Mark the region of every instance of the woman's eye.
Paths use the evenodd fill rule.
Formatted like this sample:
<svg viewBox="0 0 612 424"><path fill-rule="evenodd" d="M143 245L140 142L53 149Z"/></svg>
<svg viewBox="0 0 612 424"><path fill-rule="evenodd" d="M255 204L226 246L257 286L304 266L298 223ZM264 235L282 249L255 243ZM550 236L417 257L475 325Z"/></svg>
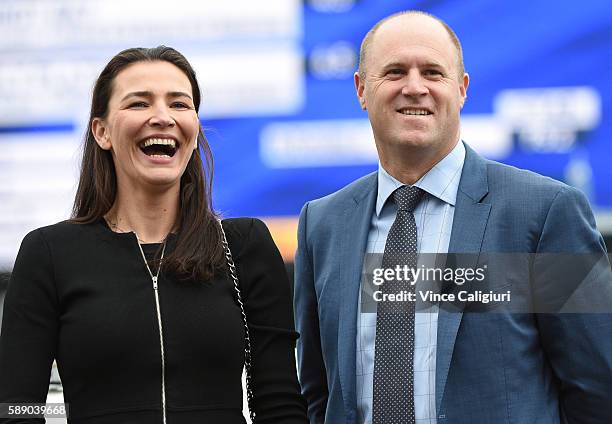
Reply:
<svg viewBox="0 0 612 424"><path fill-rule="evenodd" d="M171 106L174 108L185 109L189 109L190 107L189 105L183 102L173 102Z"/></svg>

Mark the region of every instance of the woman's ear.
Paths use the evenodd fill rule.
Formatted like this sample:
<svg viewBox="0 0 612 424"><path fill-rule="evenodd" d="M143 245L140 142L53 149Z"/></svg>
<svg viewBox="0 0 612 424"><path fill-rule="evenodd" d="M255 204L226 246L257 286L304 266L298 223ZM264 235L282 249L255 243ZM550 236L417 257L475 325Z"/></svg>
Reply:
<svg viewBox="0 0 612 424"><path fill-rule="evenodd" d="M92 134L96 141L99 146L104 150L110 150L112 146L111 139L110 141L109 131L104 122L101 118L94 118L91 124L91 128Z"/></svg>

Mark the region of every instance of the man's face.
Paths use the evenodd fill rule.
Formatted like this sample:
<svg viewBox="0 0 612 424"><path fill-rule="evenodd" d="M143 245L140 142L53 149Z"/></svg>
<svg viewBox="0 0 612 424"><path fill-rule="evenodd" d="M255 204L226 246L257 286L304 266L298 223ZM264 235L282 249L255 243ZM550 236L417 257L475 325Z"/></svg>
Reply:
<svg viewBox="0 0 612 424"><path fill-rule="evenodd" d="M459 76L457 51L448 34L441 24L430 17L417 15L401 15L384 23L374 35L365 59L365 81L355 74L355 82L358 96L363 108L367 109L381 160L385 163L385 159L401 150L425 151L440 160L452 149L459 137L459 114L465 100L469 79L467 74Z"/></svg>

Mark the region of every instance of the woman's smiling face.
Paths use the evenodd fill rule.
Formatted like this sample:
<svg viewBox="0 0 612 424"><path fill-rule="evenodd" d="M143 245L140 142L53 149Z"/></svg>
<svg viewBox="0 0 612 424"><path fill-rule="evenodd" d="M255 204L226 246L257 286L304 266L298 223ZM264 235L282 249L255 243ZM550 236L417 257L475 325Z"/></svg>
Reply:
<svg viewBox="0 0 612 424"><path fill-rule="evenodd" d="M196 148L200 126L193 100L192 86L188 78L177 66L165 61L141 61L130 65L117 74L112 85L112 93L108 106L108 112L106 118L95 118L92 122L92 131L99 146L103 149L111 151L116 171L118 185L133 188L138 186L164 188L180 186L180 180L191 156Z"/></svg>

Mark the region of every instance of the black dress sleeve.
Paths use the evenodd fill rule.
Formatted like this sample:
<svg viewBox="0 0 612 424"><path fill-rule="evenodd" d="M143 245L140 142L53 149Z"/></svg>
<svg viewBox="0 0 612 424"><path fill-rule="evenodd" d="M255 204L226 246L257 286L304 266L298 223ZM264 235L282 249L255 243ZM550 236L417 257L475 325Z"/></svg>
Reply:
<svg viewBox="0 0 612 424"><path fill-rule="evenodd" d="M224 221L234 227L235 231L228 231L228 237L238 271L239 279L252 341L252 347L254 407L258 424L273 423L306 423L306 404L300 392L296 369L295 345L298 335L295 331L294 326L290 283L280 254L265 224L257 219L232 219Z"/></svg>
<svg viewBox="0 0 612 424"><path fill-rule="evenodd" d="M40 229L27 234L22 243L10 279L5 299L0 340L0 403L44 403L48 392L51 365L55 355L58 334L58 304L53 275L53 268L50 250ZM14 419L0 418L0 423L44 423L44 419Z"/></svg>

